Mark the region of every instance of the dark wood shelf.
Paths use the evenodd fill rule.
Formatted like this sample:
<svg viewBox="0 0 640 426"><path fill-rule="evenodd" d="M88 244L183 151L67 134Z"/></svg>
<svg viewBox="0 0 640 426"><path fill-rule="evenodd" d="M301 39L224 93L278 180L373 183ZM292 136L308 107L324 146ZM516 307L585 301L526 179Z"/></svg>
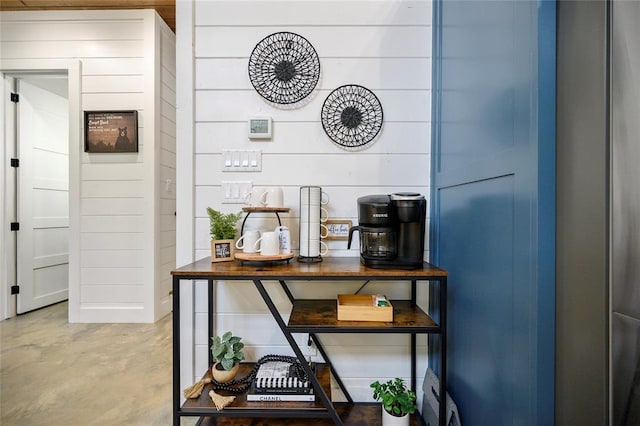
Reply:
<svg viewBox="0 0 640 426"><path fill-rule="evenodd" d="M317 395L315 402L303 402L295 401L277 402L271 401L267 402L247 401L246 393L238 395L232 404L224 408L220 413L227 415L232 414L236 416L238 415L237 411L260 410L290 410L294 409L315 410L326 412L326 408L322 403ZM181 406L185 410L202 409L215 410L215 406L211 400L208 394L212 388L211 384L206 384L199 398L195 399L189 399ZM326 364L318 363L316 366L316 377L327 395L331 398L330 381L330 370ZM255 363L241 363L240 370L235 378L240 378L249 374ZM210 368L202 378L211 378ZM216 391L222 395L233 395L235 394L223 391Z"/></svg>
<svg viewBox="0 0 640 426"><path fill-rule="evenodd" d="M244 207L241 209L245 212L262 212L266 213L277 212L289 212L291 208L285 207L262 207L258 206L256 207Z"/></svg>
<svg viewBox="0 0 640 426"><path fill-rule="evenodd" d="M272 426L276 425L281 426L329 426L334 424L331 419L319 419L313 418L309 419L287 418L223 418L205 417L197 424L205 426ZM346 403L336 402L334 405L344 424L352 426L377 426L381 425L381 406L377 403ZM410 426L424 426L420 415L417 413L410 416Z"/></svg>
<svg viewBox="0 0 640 426"><path fill-rule="evenodd" d="M440 279L447 276L447 272L435 266L425 262L422 268L412 270L392 269L377 269L367 267L361 264L359 258L345 257L329 257L323 258L322 262L314 263L293 262L276 264L254 265L243 264L240 260L233 261L212 263L210 257L206 257L191 264L186 265L171 272L174 277L184 277L190 279L222 279L245 280L291 280L295 279L308 281L353 280L391 281L396 280L421 280Z"/></svg>
<svg viewBox="0 0 640 426"><path fill-rule="evenodd" d="M391 300L394 309L393 322L359 321L337 321L337 301L333 299L297 299L293 304L293 308L289 320L287 328L290 332L297 333L364 333L368 332L377 333L438 333L440 329L438 324L420 308L409 301L401 300Z"/></svg>

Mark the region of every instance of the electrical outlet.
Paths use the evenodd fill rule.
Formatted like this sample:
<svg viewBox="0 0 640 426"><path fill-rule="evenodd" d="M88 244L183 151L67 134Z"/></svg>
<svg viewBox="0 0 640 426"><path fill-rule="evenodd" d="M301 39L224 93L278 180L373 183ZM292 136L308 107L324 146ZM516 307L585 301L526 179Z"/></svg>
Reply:
<svg viewBox="0 0 640 426"><path fill-rule="evenodd" d="M223 181L222 183L223 199L222 204L245 204L247 197L251 194L252 186L252 181Z"/></svg>
<svg viewBox="0 0 640 426"><path fill-rule="evenodd" d="M301 344L300 347L301 351L305 357L312 357L317 356L317 349L315 345L309 335L305 335L308 337L305 340L305 344Z"/></svg>

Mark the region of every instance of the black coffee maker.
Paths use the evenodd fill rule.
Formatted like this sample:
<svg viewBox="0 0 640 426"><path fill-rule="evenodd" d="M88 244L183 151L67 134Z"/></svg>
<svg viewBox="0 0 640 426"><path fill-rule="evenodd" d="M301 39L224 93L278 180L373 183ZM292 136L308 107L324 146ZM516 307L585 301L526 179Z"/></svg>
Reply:
<svg viewBox="0 0 640 426"><path fill-rule="evenodd" d="M421 267L423 263L426 208L426 202L425 197L417 193L396 193L389 195L371 195L358 198L358 217L359 225L351 228L349 233L348 248L350 248L354 231L360 231L360 244L361 262L366 266L377 268L392 268L413 269Z"/></svg>

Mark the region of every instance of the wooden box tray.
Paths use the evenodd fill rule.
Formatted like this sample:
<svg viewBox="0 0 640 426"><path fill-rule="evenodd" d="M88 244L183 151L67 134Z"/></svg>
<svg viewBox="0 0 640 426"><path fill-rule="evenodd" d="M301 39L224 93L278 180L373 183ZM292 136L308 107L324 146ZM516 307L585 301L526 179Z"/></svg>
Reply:
<svg viewBox="0 0 640 426"><path fill-rule="evenodd" d="M337 304L337 319L340 321L366 321L393 322L393 307L389 300L385 296L388 306L375 306L376 295L338 295Z"/></svg>

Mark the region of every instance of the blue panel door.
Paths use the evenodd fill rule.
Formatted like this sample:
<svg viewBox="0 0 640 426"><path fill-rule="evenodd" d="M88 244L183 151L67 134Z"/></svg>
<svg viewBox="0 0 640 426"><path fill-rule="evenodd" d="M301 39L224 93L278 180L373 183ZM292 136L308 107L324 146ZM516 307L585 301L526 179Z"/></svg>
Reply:
<svg viewBox="0 0 640 426"><path fill-rule="evenodd" d="M464 426L552 425L554 421L554 322L555 111L555 1L457 1L435 0L434 5L434 61L432 202L430 238L432 261L449 271L448 342L448 390L456 403Z"/></svg>

